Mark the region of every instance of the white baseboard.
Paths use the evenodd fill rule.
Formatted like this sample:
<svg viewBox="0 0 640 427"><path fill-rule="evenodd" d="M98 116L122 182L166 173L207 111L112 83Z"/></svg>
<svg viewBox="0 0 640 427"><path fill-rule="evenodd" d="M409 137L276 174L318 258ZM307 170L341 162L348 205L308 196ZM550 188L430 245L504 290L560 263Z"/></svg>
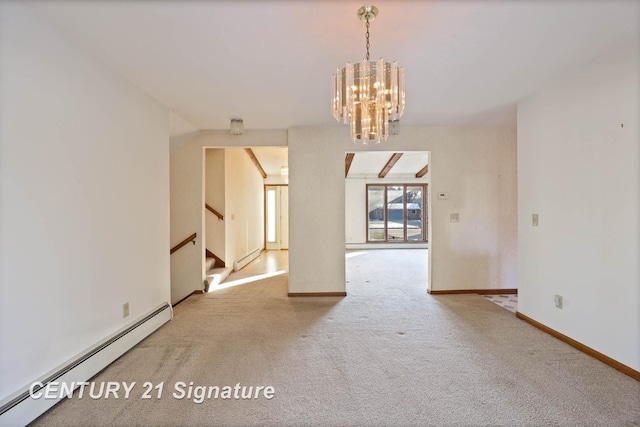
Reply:
<svg viewBox="0 0 640 427"><path fill-rule="evenodd" d="M248 264L255 259L260 256L261 251L260 249L256 249L251 252L242 258L234 262L234 272L237 272Z"/></svg>
<svg viewBox="0 0 640 427"><path fill-rule="evenodd" d="M67 362L40 378L33 381L33 383L41 383L45 386L49 383L54 382L70 384L84 382L90 379L153 332L172 319L173 314L171 304L165 303L156 309L143 316ZM18 426L27 425L60 401L62 397L54 399L44 398L37 399L31 396L29 384L0 403L0 426Z"/></svg>
<svg viewBox="0 0 640 427"><path fill-rule="evenodd" d="M364 243L347 243L344 247L348 250L363 250L386 249L429 249L429 243Z"/></svg>

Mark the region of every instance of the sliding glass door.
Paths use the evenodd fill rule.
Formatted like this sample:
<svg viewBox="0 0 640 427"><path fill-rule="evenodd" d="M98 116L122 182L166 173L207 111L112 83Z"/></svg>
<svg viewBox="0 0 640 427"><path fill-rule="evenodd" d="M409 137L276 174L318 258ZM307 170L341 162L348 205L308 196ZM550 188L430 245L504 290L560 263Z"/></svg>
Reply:
<svg viewBox="0 0 640 427"><path fill-rule="evenodd" d="M407 238L408 241L426 241L426 221L427 213L423 206L424 195L426 195L426 185L421 185L417 186L406 186L406 202L407 224L406 222Z"/></svg>
<svg viewBox="0 0 640 427"><path fill-rule="evenodd" d="M384 186L372 186L367 186L368 209L367 234L367 240L372 242L377 241L386 241L386 209L384 208L386 199Z"/></svg>
<svg viewBox="0 0 640 427"><path fill-rule="evenodd" d="M403 184L368 184L367 189L367 242L424 242L428 241L426 222L426 205L427 185Z"/></svg>

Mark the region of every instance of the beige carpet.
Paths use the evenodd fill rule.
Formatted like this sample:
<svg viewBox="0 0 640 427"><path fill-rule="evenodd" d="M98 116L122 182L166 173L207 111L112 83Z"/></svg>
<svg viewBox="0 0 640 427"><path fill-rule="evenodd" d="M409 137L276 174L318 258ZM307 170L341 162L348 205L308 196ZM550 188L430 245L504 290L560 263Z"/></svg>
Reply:
<svg viewBox="0 0 640 427"><path fill-rule="evenodd" d="M640 426L640 383L517 319L514 314L477 295L426 295L425 269L414 266L425 264L426 251L398 250L349 254L347 276L348 298L287 298L286 273L190 298L175 308L175 319L98 375L93 381L165 382L163 398L139 399L143 389L137 386L129 399L67 399L36 421L33 425L176 426L245 425L276 426L380 426L505 425ZM170 396L177 381L207 386L262 385L275 387L274 399L241 400L209 399L200 404ZM266 266L267 261L260 259L257 266Z"/></svg>

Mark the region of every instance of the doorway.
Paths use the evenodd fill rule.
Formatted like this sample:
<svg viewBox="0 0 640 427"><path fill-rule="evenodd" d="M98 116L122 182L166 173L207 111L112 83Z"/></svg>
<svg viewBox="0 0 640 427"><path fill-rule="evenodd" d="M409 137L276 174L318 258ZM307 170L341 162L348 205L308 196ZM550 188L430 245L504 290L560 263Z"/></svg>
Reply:
<svg viewBox="0 0 640 427"><path fill-rule="evenodd" d="M422 289L427 292L431 285L431 255L432 251L431 226L431 175L430 171L431 155L430 151L366 151L345 153L345 223L346 277L353 279L353 273L350 269L361 267L366 260L377 258L373 256L362 256L371 252L377 252L380 256L388 250L398 258L411 258L413 262L403 264L408 271L402 272L408 274L416 273ZM385 263L374 268L381 268L385 274L393 275L397 273L397 263ZM372 266L365 271L374 271ZM367 280L376 280L372 275ZM359 257L357 264L354 257Z"/></svg>
<svg viewBox="0 0 640 427"><path fill-rule="evenodd" d="M265 244L267 250L289 250L289 221L288 214L289 210L288 201L288 185L265 185Z"/></svg>

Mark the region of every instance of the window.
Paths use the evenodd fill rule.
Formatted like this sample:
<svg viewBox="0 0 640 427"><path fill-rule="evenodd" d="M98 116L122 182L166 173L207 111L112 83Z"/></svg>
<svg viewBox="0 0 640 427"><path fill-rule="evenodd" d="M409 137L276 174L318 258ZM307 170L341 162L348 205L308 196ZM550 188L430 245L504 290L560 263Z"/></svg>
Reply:
<svg viewBox="0 0 640 427"><path fill-rule="evenodd" d="M385 201L385 186L367 186L368 210L368 232L367 236L368 241L386 241L386 229L385 224L386 210L384 209Z"/></svg>
<svg viewBox="0 0 640 427"><path fill-rule="evenodd" d="M267 189L266 216L267 220L266 235L266 239L267 243L272 243L276 242L276 231L277 227L276 220L276 189L274 188Z"/></svg>
<svg viewBox="0 0 640 427"><path fill-rule="evenodd" d="M369 184L367 188L367 242L428 242L426 216L426 205L427 185Z"/></svg>

